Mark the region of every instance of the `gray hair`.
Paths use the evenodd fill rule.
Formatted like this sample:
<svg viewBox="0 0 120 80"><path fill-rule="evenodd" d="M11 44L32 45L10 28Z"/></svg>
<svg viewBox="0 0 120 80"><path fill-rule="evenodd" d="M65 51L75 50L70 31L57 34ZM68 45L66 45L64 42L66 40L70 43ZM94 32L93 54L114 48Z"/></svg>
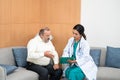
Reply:
<svg viewBox="0 0 120 80"><path fill-rule="evenodd" d="M43 35L45 31L49 31L51 30L47 27L40 29L39 34L39 35Z"/></svg>

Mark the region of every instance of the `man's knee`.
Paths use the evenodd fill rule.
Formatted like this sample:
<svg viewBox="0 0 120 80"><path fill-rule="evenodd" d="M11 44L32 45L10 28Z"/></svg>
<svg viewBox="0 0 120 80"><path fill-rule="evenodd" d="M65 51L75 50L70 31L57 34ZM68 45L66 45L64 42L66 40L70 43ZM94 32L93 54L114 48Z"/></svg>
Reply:
<svg viewBox="0 0 120 80"><path fill-rule="evenodd" d="M48 75L48 70L46 69L45 68L43 72L39 72L40 74L40 76L47 77Z"/></svg>

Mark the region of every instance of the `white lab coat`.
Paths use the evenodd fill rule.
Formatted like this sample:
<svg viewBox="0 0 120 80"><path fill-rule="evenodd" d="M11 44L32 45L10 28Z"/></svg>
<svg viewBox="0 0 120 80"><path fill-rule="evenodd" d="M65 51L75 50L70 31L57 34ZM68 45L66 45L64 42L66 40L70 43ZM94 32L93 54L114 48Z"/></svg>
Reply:
<svg viewBox="0 0 120 80"><path fill-rule="evenodd" d="M97 68L97 67L94 62L92 58L89 53L90 49L90 48L86 40L82 37L79 43L78 44L76 51L76 58L77 64L75 65L78 65L82 70L86 76L87 80L96 80ZM74 39L73 37L69 39L68 43L65 48L63 52L62 58L63 57L71 57L73 53L73 49ZM64 69L64 73L65 71L69 66L68 66Z"/></svg>

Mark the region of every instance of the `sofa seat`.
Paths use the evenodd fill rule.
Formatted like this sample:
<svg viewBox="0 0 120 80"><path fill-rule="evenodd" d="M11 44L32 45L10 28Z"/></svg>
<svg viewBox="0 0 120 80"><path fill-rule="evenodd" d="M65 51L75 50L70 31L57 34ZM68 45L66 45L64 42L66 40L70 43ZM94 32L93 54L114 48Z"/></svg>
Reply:
<svg viewBox="0 0 120 80"><path fill-rule="evenodd" d="M18 67L18 69L13 72L13 73L8 75L6 80L38 80L38 77L40 76L36 75L38 74L32 71L24 69L26 68Z"/></svg>
<svg viewBox="0 0 120 80"><path fill-rule="evenodd" d="M116 68L108 67L99 67L98 70L97 76L97 80L120 80L120 69Z"/></svg>

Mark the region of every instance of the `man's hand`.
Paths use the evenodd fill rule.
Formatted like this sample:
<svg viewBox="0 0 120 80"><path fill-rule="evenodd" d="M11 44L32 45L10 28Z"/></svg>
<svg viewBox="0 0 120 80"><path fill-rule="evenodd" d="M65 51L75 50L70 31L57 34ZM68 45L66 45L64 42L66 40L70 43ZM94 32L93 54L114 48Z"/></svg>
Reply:
<svg viewBox="0 0 120 80"><path fill-rule="evenodd" d="M46 51L45 53L44 51L44 56L51 58L54 58L54 56L50 51Z"/></svg>
<svg viewBox="0 0 120 80"><path fill-rule="evenodd" d="M59 69L59 65L58 64L54 64L53 66L54 70Z"/></svg>

